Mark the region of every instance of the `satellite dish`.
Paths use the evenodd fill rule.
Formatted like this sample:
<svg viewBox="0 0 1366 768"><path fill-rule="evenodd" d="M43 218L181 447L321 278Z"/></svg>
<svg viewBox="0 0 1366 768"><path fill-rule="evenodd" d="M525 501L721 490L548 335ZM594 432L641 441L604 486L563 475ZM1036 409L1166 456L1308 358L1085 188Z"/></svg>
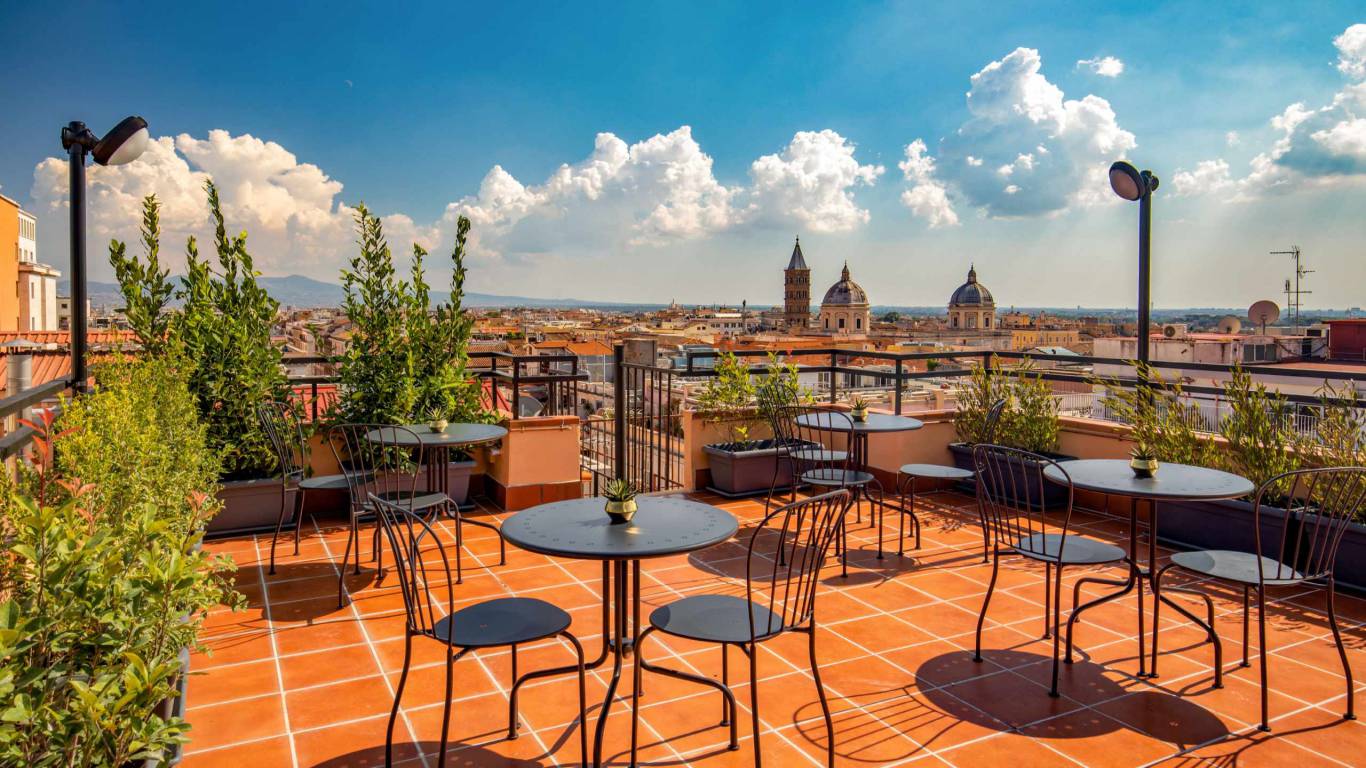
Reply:
<svg viewBox="0 0 1366 768"><path fill-rule="evenodd" d="M1248 319L1259 326L1264 334L1267 324L1276 322L1280 316L1280 309L1274 301L1268 300L1260 300L1250 306L1248 312Z"/></svg>
<svg viewBox="0 0 1366 768"><path fill-rule="evenodd" d="M1219 332L1226 334L1236 334L1240 332L1242 325L1241 320L1235 316L1229 315L1221 319L1218 324ZM1252 314L1250 309L1249 314Z"/></svg>

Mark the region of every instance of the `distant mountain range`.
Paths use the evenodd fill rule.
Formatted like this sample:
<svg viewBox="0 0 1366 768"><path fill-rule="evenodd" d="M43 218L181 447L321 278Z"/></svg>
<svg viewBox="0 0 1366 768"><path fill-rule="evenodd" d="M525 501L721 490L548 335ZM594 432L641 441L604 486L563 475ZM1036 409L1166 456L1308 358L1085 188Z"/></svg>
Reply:
<svg viewBox="0 0 1366 768"><path fill-rule="evenodd" d="M342 303L344 295L341 285L298 275L280 277L260 277L259 282L281 305L304 308L323 307L339 307ZM581 307L612 308L616 307L639 309L664 306L638 304L588 301L576 299L551 299L478 293L466 293L464 303L465 307L507 307L572 308ZM115 307L123 305L118 284L90 281L88 285L89 300L94 307ZM449 300L449 292L434 290L430 293L434 302L443 302ZM60 281L58 292L69 296L69 281Z"/></svg>

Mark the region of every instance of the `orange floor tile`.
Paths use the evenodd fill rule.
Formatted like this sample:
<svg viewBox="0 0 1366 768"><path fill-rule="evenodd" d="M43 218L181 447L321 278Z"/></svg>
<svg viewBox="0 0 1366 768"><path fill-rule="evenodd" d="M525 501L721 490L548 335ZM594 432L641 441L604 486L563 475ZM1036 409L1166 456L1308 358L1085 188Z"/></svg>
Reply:
<svg viewBox="0 0 1366 768"><path fill-rule="evenodd" d="M1017 559L1005 559L983 635L984 662L972 662L974 630L988 576L972 499L944 492L922 504L923 549L896 556L894 519L885 520L891 555L875 558L876 530L852 524L849 577L829 566L817 601L819 670L834 714L839 765L1240 765L1360 765L1366 752L1366 724L1342 720L1346 686L1318 593L1283 591L1269 608L1272 733L1258 732L1258 662L1242 669L1241 594L1211 583L1225 655L1225 687L1212 689L1212 646L1176 611L1163 610L1160 678L1137 678L1136 598L1131 595L1089 612L1077 626L1078 661L1063 667L1059 699L1048 697L1051 642L1042 638L1043 567ZM403 609L392 578L377 585L367 526L359 575L347 572L348 606L336 609L337 568L345 545L345 530L327 523L308 527L298 556L282 540L275 575L268 575L269 536L210 542L209 549L232 557L248 609L211 615L204 634L210 651L193 656L187 715L192 728L184 766L221 766L383 766L386 724L403 655ZM546 766L578 763L577 691L573 675L533 682L520 693L520 738L506 740L510 655L504 650L472 654L456 664L448 766ZM683 681L647 675L642 693L642 761L648 764L718 766L754 764L748 663L733 651L729 672L739 705L739 751L729 751L718 693ZM456 606L505 595L539 596L569 610L590 658L601 648L601 565L557 560L509 548L507 565L497 567L497 542L488 530L465 528L465 583L455 587ZM761 741L765 765L824 765L827 741L803 635L787 635L763 646L758 663ZM444 685L443 649L420 637L394 738L396 765L436 766ZM733 592L743 584L744 547L734 541L694 555L644 562L642 595L646 609L694 592ZM651 660L719 678L722 660L718 648L655 636L644 648ZM1366 599L1343 594L1337 602L1352 663L1366 679ZM606 728L605 754L615 766L629 759L629 664ZM520 649L522 671L570 662L571 648L558 640ZM743 536L763 515L763 502L698 497L735 513ZM1086 535L1124 543L1122 525L1078 512L1074 521ZM589 722L594 727L612 668L610 663L588 674ZM1122 576L1120 569L1079 569L1064 576L1068 608L1073 581L1084 575ZM480 510L488 520L504 513Z"/></svg>

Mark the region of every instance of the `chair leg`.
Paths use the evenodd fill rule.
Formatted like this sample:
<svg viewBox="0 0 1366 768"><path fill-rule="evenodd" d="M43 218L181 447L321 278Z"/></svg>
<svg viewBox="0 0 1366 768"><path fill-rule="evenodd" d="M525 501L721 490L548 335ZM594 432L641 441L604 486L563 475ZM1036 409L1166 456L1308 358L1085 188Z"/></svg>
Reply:
<svg viewBox="0 0 1366 768"><path fill-rule="evenodd" d="M643 676L644 661L642 652L644 639L651 633L648 629L636 638L633 649L635 660L633 666L632 677L631 714L631 740L629 765L633 767L637 765L638 742L639 706L639 693Z"/></svg>
<svg viewBox="0 0 1366 768"><path fill-rule="evenodd" d="M405 652L400 679L397 685L386 732L385 759L385 766L392 766L392 756L393 734L394 728L409 670L411 658L412 635L405 634Z"/></svg>
<svg viewBox="0 0 1366 768"><path fill-rule="evenodd" d="M508 740L515 740L518 736L517 698L518 686L518 667L517 644L513 643L510 647L511 659L511 675L512 685L509 696L509 715Z"/></svg>
<svg viewBox="0 0 1366 768"><path fill-rule="evenodd" d="M442 729L440 737L440 751L438 761L438 768L444 768L446 763L449 725L451 711L453 688L453 668L455 657L448 647L447 652L444 702L443 707Z"/></svg>
<svg viewBox="0 0 1366 768"><path fill-rule="evenodd" d="M846 518L841 518L840 523L841 553L841 559L842 577L848 577L848 552L847 529Z"/></svg>
<svg viewBox="0 0 1366 768"><path fill-rule="evenodd" d="M754 741L753 747L755 768L762 768L762 754L760 734L761 729L759 711L759 701L758 696L759 680L757 667L758 643L751 643L749 655L751 700L751 710Z"/></svg>
<svg viewBox="0 0 1366 768"><path fill-rule="evenodd" d="M1243 611L1242 634L1243 656L1241 666L1246 667L1250 666L1249 661L1249 620L1250 606L1249 601L1250 585L1245 584L1243 588Z"/></svg>
<svg viewBox="0 0 1366 768"><path fill-rule="evenodd" d="M998 575L1000 556L999 551L994 553L994 557L992 561L992 572L976 627L974 661L982 662L981 649L981 635L986 614Z"/></svg>
<svg viewBox="0 0 1366 768"><path fill-rule="evenodd" d="M565 632L561 634L572 643L576 651L578 672L578 691L580 707L579 725L581 746L581 763L586 768L588 763L587 719L586 700L586 672L585 657L582 645L574 635Z"/></svg>
<svg viewBox="0 0 1366 768"><path fill-rule="evenodd" d="M823 685L820 678L819 667L816 656L816 626L813 619L809 634L809 652L812 676L816 686L826 726L828 743L827 750L828 768L834 768L835 762L835 737L834 726Z"/></svg>
<svg viewBox="0 0 1366 768"><path fill-rule="evenodd" d="M722 660L722 684L729 689L728 660L728 644L721 643L720 648ZM729 725L734 715L729 709L729 700L723 694L722 701L722 717L720 725L725 726Z"/></svg>
<svg viewBox="0 0 1366 768"><path fill-rule="evenodd" d="M1044 584L1045 588L1044 621L1044 631L1043 638L1049 640L1051 627L1052 584L1053 580L1052 575L1053 564L1049 562L1045 562L1045 573ZM1059 563L1059 571L1062 567Z"/></svg>
<svg viewBox="0 0 1366 768"><path fill-rule="evenodd" d="M1336 617L1334 597L1335 593L1335 583L1331 575L1328 580L1326 601L1329 620L1346 679L1347 693L1347 709L1343 719L1350 720L1355 720L1354 706L1355 690L1351 667L1345 649Z"/></svg>
<svg viewBox="0 0 1366 768"><path fill-rule="evenodd" d="M1268 720L1268 677L1266 645L1265 608L1265 593L1263 588L1259 585L1257 589L1259 648L1259 659L1261 686L1261 722L1257 728L1265 733L1270 730Z"/></svg>
<svg viewBox="0 0 1366 768"><path fill-rule="evenodd" d="M300 546L300 535L302 524L302 515L305 508L305 497L306 491L301 485L296 492L296 507L294 517L295 522L294 541L294 556L298 557Z"/></svg>
<svg viewBox="0 0 1366 768"><path fill-rule="evenodd" d="M1161 594L1161 579L1171 564L1158 570L1154 575L1152 581L1153 603L1153 628L1151 654L1149 669L1150 674L1155 678L1158 673L1158 645L1160 626L1160 610L1162 601Z"/></svg>
<svg viewBox="0 0 1366 768"><path fill-rule="evenodd" d="M344 584L346 571L351 555L352 546L357 534L355 527L353 518L351 527L348 533L348 538L342 561L338 570L338 609L342 608L345 604L344 599ZM358 542L356 542L356 547L358 551Z"/></svg>
<svg viewBox="0 0 1366 768"><path fill-rule="evenodd" d="M904 489L903 482L899 475L897 485L897 489L901 497L901 510L898 515L898 556L904 556L905 521L908 499ZM914 480L912 479L911 492L909 499L910 508L913 509L914 499Z"/></svg>
<svg viewBox="0 0 1366 768"><path fill-rule="evenodd" d="M455 518L456 540L456 557L457 575L456 584L463 584L463 518L457 510Z"/></svg>
<svg viewBox="0 0 1366 768"><path fill-rule="evenodd" d="M1059 631L1062 578L1063 565L1059 563L1056 568L1054 587L1053 592L1054 596L1052 624L1052 636L1053 642L1052 657L1052 684L1049 695L1054 698L1058 698L1059 665L1060 635Z"/></svg>
<svg viewBox="0 0 1366 768"><path fill-rule="evenodd" d="M268 574L273 575L276 573L275 566L275 550L279 535L282 529L283 521L286 513L288 493L286 480L282 477L280 508L276 526L272 538L270 553L270 562Z"/></svg>

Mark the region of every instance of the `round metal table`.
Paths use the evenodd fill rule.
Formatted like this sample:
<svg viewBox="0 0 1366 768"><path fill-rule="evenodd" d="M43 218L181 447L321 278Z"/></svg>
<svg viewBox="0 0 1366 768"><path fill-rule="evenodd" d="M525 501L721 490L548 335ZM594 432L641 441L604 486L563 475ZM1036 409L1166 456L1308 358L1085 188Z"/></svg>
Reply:
<svg viewBox="0 0 1366 768"><path fill-rule="evenodd" d="M542 504L513 514L501 526L502 537L517 547L547 556L603 561L603 645L599 656L585 666L596 669L605 663L609 652L613 657L613 672L599 715L594 738L594 766L602 765L602 743L610 709L622 672L623 658L631 649L640 630L640 560L687 553L707 548L732 538L739 528L733 515L717 507L680 498L645 496L637 497L638 509L630 523L612 524L604 512L605 499L594 497ZM542 677L578 671L577 665L530 672L529 677Z"/></svg>
<svg viewBox="0 0 1366 768"><path fill-rule="evenodd" d="M1129 573L1126 579L1115 580L1085 577L1078 583L1095 583L1120 587L1117 591L1093 599L1075 608L1068 620L1066 662L1071 663L1073 624L1083 611L1118 598L1136 589L1138 598L1139 677L1156 677L1146 669L1143 581L1155 579L1156 546L1158 525L1158 502L1165 500L1211 500L1234 499L1252 494L1256 488L1250 480L1228 472L1189 465L1161 463L1153 478L1137 478L1126 460L1074 460L1046 467L1043 474L1050 481L1066 484L1069 477L1073 488L1130 498L1129 551ZM1148 506L1147 534L1148 538L1147 568L1140 563L1138 553L1140 533L1138 506L1140 501L1146 501ZM1158 595L1162 601L1193 621L1213 637L1214 628L1163 594ZM1162 591L1190 591L1168 585Z"/></svg>
<svg viewBox="0 0 1366 768"><path fill-rule="evenodd" d="M852 469L861 472L869 472L867 461L869 436L873 434L901 432L921 429L924 425L922 421L909 417L884 413L868 412L865 421L853 421L851 414L852 430L828 430L848 432ZM813 414L800 414L795 421L804 427L823 431L830 426L829 420L823 421ZM883 559L882 542L882 528L883 510L881 505L876 505L877 513L870 513L870 524L878 527L878 559ZM852 488L856 505L862 497L873 507L873 499L866 484ZM905 507L898 502L898 509L904 512Z"/></svg>
<svg viewBox="0 0 1366 768"><path fill-rule="evenodd" d="M365 435L368 440L407 447L421 447L427 456L428 490L449 495L449 481L448 468L450 451L494 442L508 435L507 429L498 425L475 423L450 423L443 431L435 432L426 424L409 424L397 429L390 427L373 430Z"/></svg>

